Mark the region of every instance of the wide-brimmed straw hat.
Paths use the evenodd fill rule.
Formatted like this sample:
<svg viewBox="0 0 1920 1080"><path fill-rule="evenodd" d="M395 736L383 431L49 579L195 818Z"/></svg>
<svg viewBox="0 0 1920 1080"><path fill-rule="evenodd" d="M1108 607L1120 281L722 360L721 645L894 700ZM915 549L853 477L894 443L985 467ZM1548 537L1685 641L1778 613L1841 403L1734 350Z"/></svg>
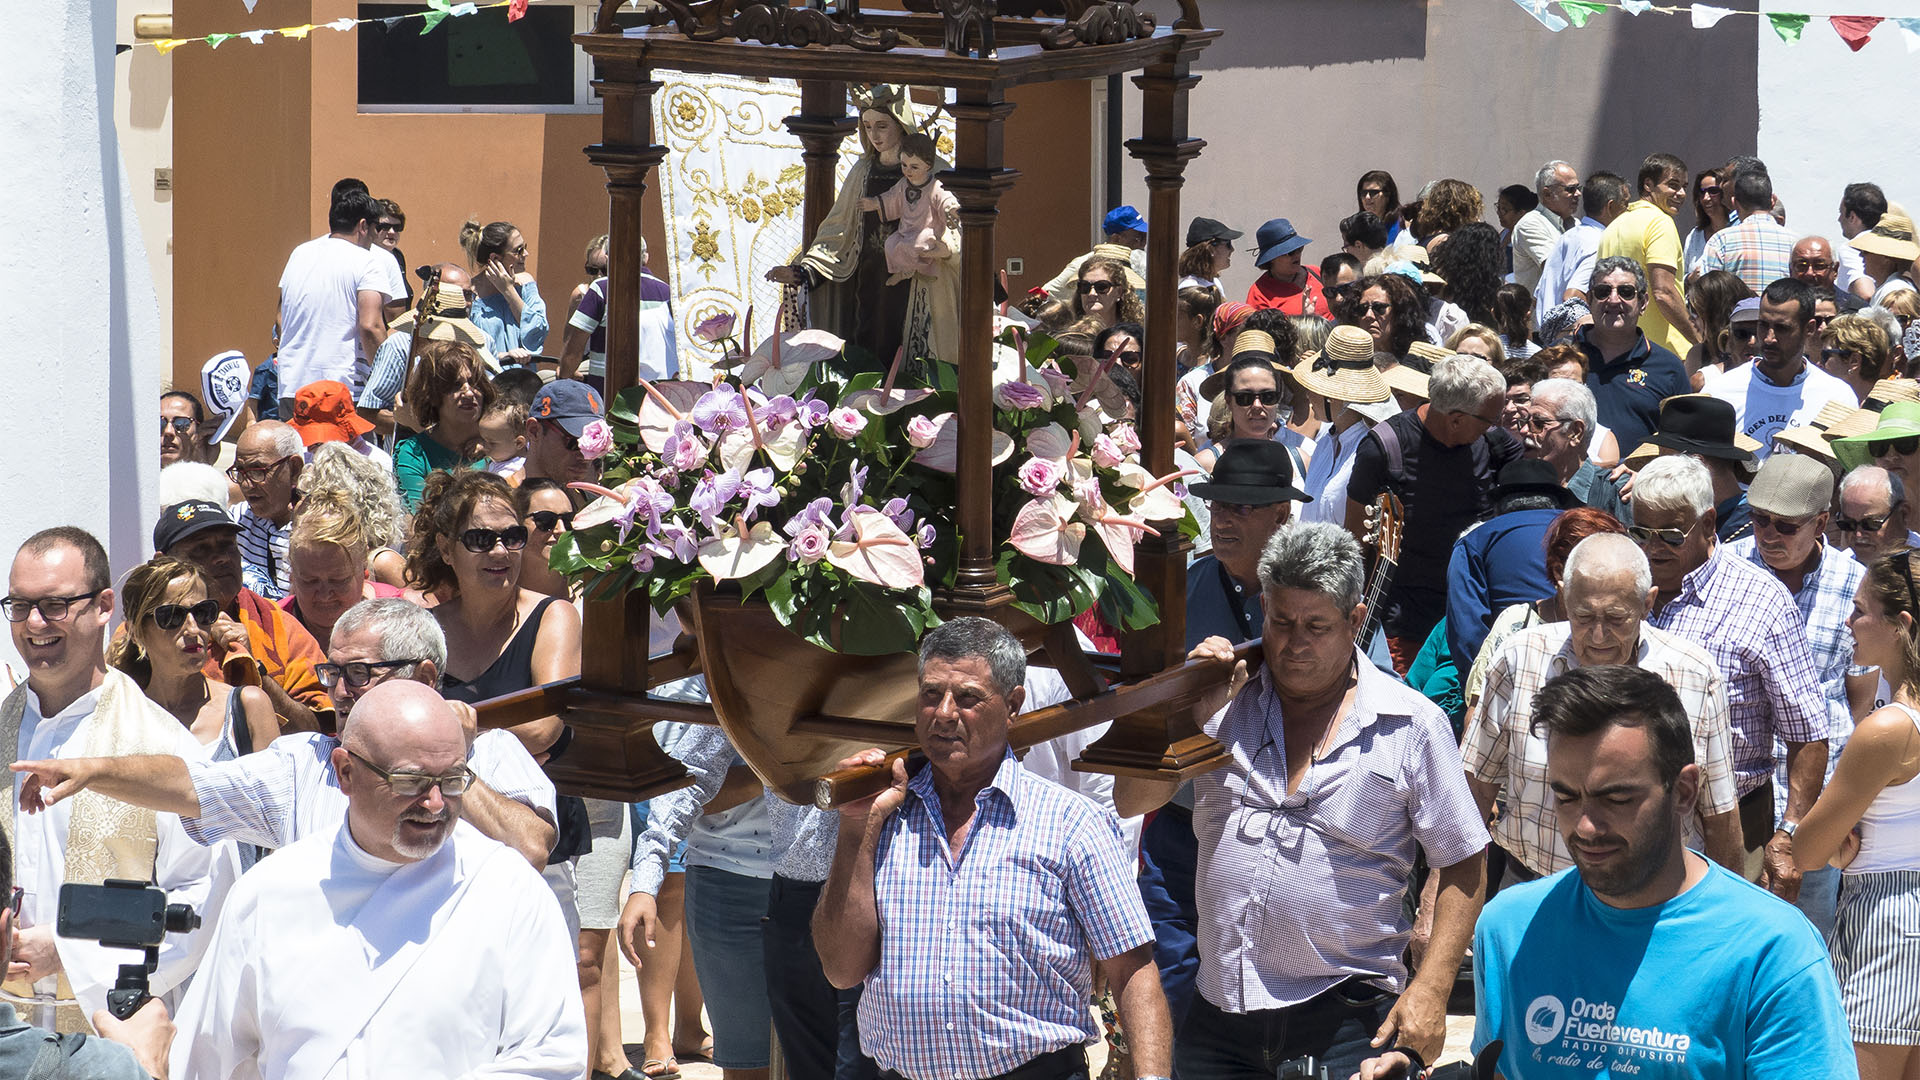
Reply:
<svg viewBox="0 0 1920 1080"><path fill-rule="evenodd" d="M1772 437L1776 443L1784 444L1797 452L1817 457L1830 463L1838 460L1829 440L1834 437L1830 432L1833 427L1849 418L1855 412L1839 402L1828 401L1807 425L1784 428Z"/></svg>
<svg viewBox="0 0 1920 1080"><path fill-rule="evenodd" d="M1356 326L1344 325L1332 329L1322 350L1307 354L1292 369L1293 378L1307 391L1335 400L1362 404L1386 401L1391 397L1390 389L1374 364L1374 344L1370 334Z"/></svg>
<svg viewBox="0 0 1920 1080"><path fill-rule="evenodd" d="M1920 244L1916 243L1914 222L1906 215L1889 210L1872 229L1856 235L1849 243L1851 247L1864 253L1873 253L1906 263L1920 258Z"/></svg>
<svg viewBox="0 0 1920 1080"><path fill-rule="evenodd" d="M1869 391L1865 402L1876 403L1882 408L1895 402L1920 402L1920 382L1912 379L1884 378L1877 381Z"/></svg>
<svg viewBox="0 0 1920 1080"><path fill-rule="evenodd" d="M1427 375L1405 364L1397 364L1381 372L1384 381L1391 391L1416 397L1423 401L1430 400L1429 379Z"/></svg>
<svg viewBox="0 0 1920 1080"><path fill-rule="evenodd" d="M1444 347L1424 340L1415 340L1408 346L1408 355L1416 357L1429 363L1436 363L1455 355L1453 351Z"/></svg>
<svg viewBox="0 0 1920 1080"><path fill-rule="evenodd" d="M1878 414L1875 426L1865 433L1838 438L1833 441L1836 456L1848 470L1872 462L1871 446L1875 443L1920 436L1920 402L1902 402L1891 403Z"/></svg>
<svg viewBox="0 0 1920 1080"><path fill-rule="evenodd" d="M1258 330L1243 330L1236 336L1233 352L1219 369L1202 380L1199 389L1200 398L1210 401L1226 389L1228 370L1233 363L1249 356L1265 359L1274 369L1277 381L1285 370L1276 357L1276 343L1269 333Z"/></svg>

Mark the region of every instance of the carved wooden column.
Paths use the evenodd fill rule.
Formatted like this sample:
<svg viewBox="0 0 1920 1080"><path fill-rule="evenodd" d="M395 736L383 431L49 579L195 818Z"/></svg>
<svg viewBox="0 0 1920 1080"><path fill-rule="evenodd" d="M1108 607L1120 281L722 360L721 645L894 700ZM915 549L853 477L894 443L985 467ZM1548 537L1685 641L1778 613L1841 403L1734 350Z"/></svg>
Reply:
<svg viewBox="0 0 1920 1080"><path fill-rule="evenodd" d="M1012 594L995 579L994 557L991 446L992 431L992 353L995 244L994 237L998 201L1020 174L1004 166L1004 122L1015 107L996 89L961 89L949 109L956 124L956 166L939 179L960 205L961 267L959 357L942 357L958 366L959 434L956 518L960 545L956 585L946 599L964 613L984 613L1008 603Z"/></svg>
<svg viewBox="0 0 1920 1080"><path fill-rule="evenodd" d="M836 171L841 144L857 129L858 118L847 113L846 83L842 82L803 80L801 84L801 109L782 122L801 142L806 170L802 249L812 241L837 196Z"/></svg>

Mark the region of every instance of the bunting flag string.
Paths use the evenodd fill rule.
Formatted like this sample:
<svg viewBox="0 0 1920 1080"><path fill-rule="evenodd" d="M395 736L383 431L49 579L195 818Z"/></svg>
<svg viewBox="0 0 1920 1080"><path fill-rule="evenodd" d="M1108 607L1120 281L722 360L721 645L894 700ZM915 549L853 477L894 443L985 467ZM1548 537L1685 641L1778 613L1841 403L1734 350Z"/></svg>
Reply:
<svg viewBox="0 0 1920 1080"><path fill-rule="evenodd" d="M306 24L288 27L213 33L201 37L156 39L137 42L132 47L151 46L164 56L185 45L200 43L214 49L235 38L241 38L255 45L263 44L268 37L280 37L295 40L306 40L315 30L329 30L346 33L368 24L377 24L388 33L397 30L409 19L421 20L420 34L428 34L445 19L468 16L482 10L506 8L509 23L525 16L528 0L494 0L486 3L425 0L428 6L421 11L397 16L361 19L342 17L323 24ZM250 13L256 0L249 0L247 7ZM1584 3L1591 0L1575 0Z"/></svg>
<svg viewBox="0 0 1920 1080"><path fill-rule="evenodd" d="M1682 4L1660 4L1653 0L1512 0L1518 6L1550 31L1559 32L1571 25L1575 29L1585 28L1591 19L1604 12L1618 10L1635 17L1649 13L1687 17L1695 29L1710 29L1729 17L1757 17L1765 20L1783 44L1798 45L1814 16L1800 13L1750 10L1697 2ZM1879 24L1890 23L1897 27L1909 54L1920 52L1920 17L1891 18L1861 15L1836 15L1823 17L1852 52L1862 50ZM1549 2L1561 12L1551 10Z"/></svg>

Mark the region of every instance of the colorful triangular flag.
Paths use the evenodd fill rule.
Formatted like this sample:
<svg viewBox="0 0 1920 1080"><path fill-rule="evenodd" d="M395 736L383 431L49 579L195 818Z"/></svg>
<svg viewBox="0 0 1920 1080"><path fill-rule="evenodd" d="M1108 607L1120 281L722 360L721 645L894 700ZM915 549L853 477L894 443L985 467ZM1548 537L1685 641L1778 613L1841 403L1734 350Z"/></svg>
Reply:
<svg viewBox="0 0 1920 1080"><path fill-rule="evenodd" d="M1620 6L1630 14L1635 16L1639 16L1652 7L1652 0L1620 0Z"/></svg>
<svg viewBox="0 0 1920 1080"><path fill-rule="evenodd" d="M303 40L316 28L314 24L305 24L300 26L278 29L277 34L296 40Z"/></svg>
<svg viewBox="0 0 1920 1080"><path fill-rule="evenodd" d="M249 14L253 13L258 2L258 0L242 0Z"/></svg>
<svg viewBox="0 0 1920 1080"><path fill-rule="evenodd" d="M1710 28L1729 15L1733 13L1732 9L1698 3L1694 3L1691 7L1691 18L1692 26L1696 29L1705 29Z"/></svg>
<svg viewBox="0 0 1920 1080"><path fill-rule="evenodd" d="M225 42L232 39L236 35L229 33L216 33L207 35L204 39L211 48L216 49Z"/></svg>
<svg viewBox="0 0 1920 1080"><path fill-rule="evenodd" d="M1575 28L1584 28L1592 16L1606 9L1606 5L1592 0L1557 0L1559 6L1564 12Z"/></svg>
<svg viewBox="0 0 1920 1080"><path fill-rule="evenodd" d="M1893 20L1901 31L1909 53L1920 51L1920 17L1910 17Z"/></svg>
<svg viewBox="0 0 1920 1080"><path fill-rule="evenodd" d="M1801 39L1804 29L1810 20L1810 16L1805 14L1767 13L1766 17L1777 36L1788 45L1797 44Z"/></svg>
<svg viewBox="0 0 1920 1080"><path fill-rule="evenodd" d="M528 0L510 0L507 15L508 22L517 21L525 16L528 5Z"/></svg>
<svg viewBox="0 0 1920 1080"><path fill-rule="evenodd" d="M391 32L399 28L406 18L406 16L391 16L378 19L377 21L385 31Z"/></svg>
<svg viewBox="0 0 1920 1080"><path fill-rule="evenodd" d="M437 27L439 23L451 14L451 7L450 0L427 0L430 9L422 14L423 24L419 33L424 36Z"/></svg>
<svg viewBox="0 0 1920 1080"><path fill-rule="evenodd" d="M1884 18L1876 16L1830 16L1829 20L1835 30L1852 51L1859 51L1866 43L1872 31Z"/></svg>
<svg viewBox="0 0 1920 1080"><path fill-rule="evenodd" d="M248 40L253 44L258 45L263 43L265 37L275 32L268 29L256 29L254 30L244 31L237 35Z"/></svg>
<svg viewBox="0 0 1920 1080"><path fill-rule="evenodd" d="M454 17L460 17L474 14L478 9L477 4L473 2L463 2L455 5L449 9L449 14Z"/></svg>
<svg viewBox="0 0 1920 1080"><path fill-rule="evenodd" d="M325 24L327 28L344 33L352 30L358 25L358 20L348 17L342 17Z"/></svg>
<svg viewBox="0 0 1920 1080"><path fill-rule="evenodd" d="M1550 31L1558 32L1566 28L1568 24L1566 20L1549 9L1545 0L1513 0L1516 4L1526 11Z"/></svg>
<svg viewBox="0 0 1920 1080"><path fill-rule="evenodd" d="M175 49L192 39L184 39L168 38L155 41L155 48L161 56L165 56Z"/></svg>

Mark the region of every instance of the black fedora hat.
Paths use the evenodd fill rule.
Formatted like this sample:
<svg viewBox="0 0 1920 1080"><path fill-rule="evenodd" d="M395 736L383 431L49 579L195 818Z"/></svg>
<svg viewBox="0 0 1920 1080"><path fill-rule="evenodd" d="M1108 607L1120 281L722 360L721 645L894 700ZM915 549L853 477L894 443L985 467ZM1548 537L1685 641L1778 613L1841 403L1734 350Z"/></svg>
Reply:
<svg viewBox="0 0 1920 1080"><path fill-rule="evenodd" d="M1234 439L1225 444L1208 481L1189 485L1192 493L1206 500L1248 506L1263 506L1290 501L1311 502L1311 496L1293 486L1294 475L1291 455L1285 446L1277 441L1262 439Z"/></svg>
<svg viewBox="0 0 1920 1080"><path fill-rule="evenodd" d="M1669 398L1662 403L1656 429L1647 439L1648 444L1681 452L1734 461L1753 462L1754 453L1736 444L1737 424L1735 410L1729 402L1699 394L1685 394Z"/></svg>
<svg viewBox="0 0 1920 1080"><path fill-rule="evenodd" d="M1561 509L1571 509L1583 504L1559 481L1557 470L1545 460L1522 458L1503 467L1498 474L1494 495L1496 501L1503 500L1510 496L1530 494L1549 496L1556 499Z"/></svg>

